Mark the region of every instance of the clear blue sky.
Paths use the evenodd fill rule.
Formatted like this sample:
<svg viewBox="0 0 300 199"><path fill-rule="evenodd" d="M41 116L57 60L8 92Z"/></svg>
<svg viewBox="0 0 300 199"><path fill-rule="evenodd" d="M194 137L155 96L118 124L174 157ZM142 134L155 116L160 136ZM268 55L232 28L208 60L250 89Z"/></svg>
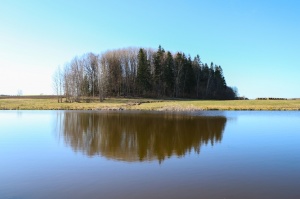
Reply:
<svg viewBox="0 0 300 199"><path fill-rule="evenodd" d="M300 97L300 1L266 0L167 0L163 1L155 0L144 1L106 0L101 1L83 0L18 0L0 0L0 94L16 94L19 89L25 94L52 94L52 75L58 65L63 65L77 55L81 55L88 52L100 53L107 50L132 46L157 48L159 44L167 50L174 52L181 51L192 56L199 54L203 62L212 62L222 66L228 86L237 86L239 94L250 98L263 97Z"/></svg>

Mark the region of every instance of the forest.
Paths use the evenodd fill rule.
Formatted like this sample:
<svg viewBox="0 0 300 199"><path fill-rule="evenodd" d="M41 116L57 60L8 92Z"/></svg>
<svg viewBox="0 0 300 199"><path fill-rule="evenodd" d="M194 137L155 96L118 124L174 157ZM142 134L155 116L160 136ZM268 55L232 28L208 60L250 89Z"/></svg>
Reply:
<svg viewBox="0 0 300 199"><path fill-rule="evenodd" d="M165 51L160 45L157 50L149 48L128 48L113 50L109 50L101 54L87 53L80 57L76 56L62 68L58 67L53 76L54 89L58 96L64 96L67 102L73 102L98 97L101 102L107 97L140 97L163 98L182 98L205 99L230 100L236 98L236 93L233 88L227 86L221 65L202 63L199 55L195 56L193 59L182 52L171 53L170 51ZM62 102L62 97L57 101Z"/></svg>

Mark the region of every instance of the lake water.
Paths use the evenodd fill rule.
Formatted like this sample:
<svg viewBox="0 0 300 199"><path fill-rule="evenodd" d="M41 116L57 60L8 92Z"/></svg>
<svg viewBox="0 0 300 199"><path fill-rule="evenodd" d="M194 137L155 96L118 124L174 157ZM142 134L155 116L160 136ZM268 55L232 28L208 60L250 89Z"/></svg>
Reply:
<svg viewBox="0 0 300 199"><path fill-rule="evenodd" d="M111 112L79 111L0 111L0 199L63 199L68 198L77 199L119 198L126 199L141 198L145 199L162 198L231 198L273 198L300 198L300 112L262 112L253 111L249 112L211 111L187 113Z"/></svg>

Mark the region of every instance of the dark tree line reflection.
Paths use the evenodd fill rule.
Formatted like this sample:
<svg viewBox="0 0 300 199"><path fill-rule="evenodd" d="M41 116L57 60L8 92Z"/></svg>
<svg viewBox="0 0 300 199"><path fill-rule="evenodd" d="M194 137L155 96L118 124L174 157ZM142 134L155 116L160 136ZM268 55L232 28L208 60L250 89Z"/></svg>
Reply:
<svg viewBox="0 0 300 199"><path fill-rule="evenodd" d="M183 156L187 153L193 150L200 154L201 145L208 144L214 145L217 142L221 142L223 132L226 122L226 117L208 117L192 116L177 114L128 113L117 112L111 113L81 112L60 112L59 132L63 137L67 145L70 145L74 151L81 151L89 156L100 155L112 159L127 161L132 161L159 160L159 162L172 155Z"/></svg>

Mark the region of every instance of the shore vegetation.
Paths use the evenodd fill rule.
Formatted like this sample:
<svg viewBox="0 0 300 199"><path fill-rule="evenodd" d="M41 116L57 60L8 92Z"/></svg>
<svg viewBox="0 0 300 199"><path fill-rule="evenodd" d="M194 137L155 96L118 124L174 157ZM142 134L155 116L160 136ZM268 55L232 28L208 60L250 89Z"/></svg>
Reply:
<svg viewBox="0 0 300 199"><path fill-rule="evenodd" d="M142 98L106 98L101 102L99 102L98 98L90 98L87 102L57 103L56 95L52 97L24 96L19 96L21 97L0 98L0 110L129 110L162 111L190 111L213 110L300 110L300 100L204 100L182 99L164 99ZM65 101L66 101L66 98L61 98Z"/></svg>

